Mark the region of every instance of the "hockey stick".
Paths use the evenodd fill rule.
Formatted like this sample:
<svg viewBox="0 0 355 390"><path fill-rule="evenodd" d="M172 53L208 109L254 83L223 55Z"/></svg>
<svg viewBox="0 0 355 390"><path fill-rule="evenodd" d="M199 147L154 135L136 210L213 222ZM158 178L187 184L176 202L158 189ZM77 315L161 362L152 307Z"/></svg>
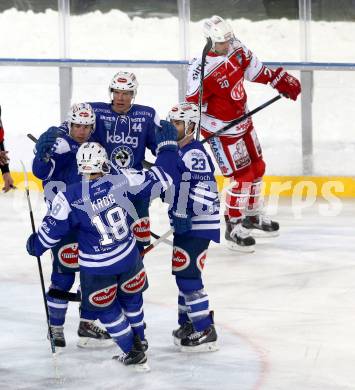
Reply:
<svg viewBox="0 0 355 390"><path fill-rule="evenodd" d="M165 233L157 238L154 242L147 246L142 252L143 255L147 254L149 252L160 243L165 241L167 237L168 237L173 233L173 229L170 229ZM152 232L151 234L153 235ZM156 234L155 236L157 236ZM172 243L171 244L172 246Z"/></svg>
<svg viewBox="0 0 355 390"><path fill-rule="evenodd" d="M203 92L203 88L204 74L206 59L208 52L211 50L212 46L212 41L210 37L208 37L205 45L202 52L201 61L201 73L200 78L199 93L198 106L200 115L198 127L196 133L196 140L199 140L200 136L201 128L201 116L202 108Z"/></svg>
<svg viewBox="0 0 355 390"><path fill-rule="evenodd" d="M210 135L201 141L202 144L207 142L211 139L215 137L219 136L226 131L245 120L266 107L272 104L278 100L282 98L282 95L278 95L262 104L256 108L250 111L239 118L236 119L231 122L226 126L220 129L214 133Z"/></svg>
<svg viewBox="0 0 355 390"><path fill-rule="evenodd" d="M242 116L241 117L234 120L224 127L215 132L204 139L200 142L203 144L207 142L212 138L220 136L220 135L234 126L242 122L246 119L250 117L261 110L272 104L283 97L280 94L276 96L269 100L252 110ZM152 167L154 164L144 160L143 164L144 168L148 169Z"/></svg>
<svg viewBox="0 0 355 390"><path fill-rule="evenodd" d="M69 292L61 290L55 289L51 289L48 291L48 295L53 298L69 301L77 302L81 302L81 295L80 290L76 293ZM173 233L173 229L170 229L151 244L144 249L142 254L144 255L148 253L154 248L162 242L169 236Z"/></svg>
<svg viewBox="0 0 355 390"><path fill-rule="evenodd" d="M27 137L35 143L39 140L31 134L29 133L28 132Z"/></svg>
<svg viewBox="0 0 355 390"><path fill-rule="evenodd" d="M151 230L150 234L151 232L151 236L157 240L162 236L158 236L160 235L153 233ZM173 244L171 240L165 239L161 242L163 242L171 246L173 246Z"/></svg>
<svg viewBox="0 0 355 390"><path fill-rule="evenodd" d="M49 311L46 298L45 287L42 268L40 256L36 256L37 260L42 292L44 304L46 315L49 338L52 352L53 356L56 352L55 347L54 340L52 332L50 325L49 316ZM29 184L27 172L24 164L22 160L20 160L23 169L25 184L25 188L28 206L31 224L32 229L32 233L36 232L33 214L29 190Z"/></svg>

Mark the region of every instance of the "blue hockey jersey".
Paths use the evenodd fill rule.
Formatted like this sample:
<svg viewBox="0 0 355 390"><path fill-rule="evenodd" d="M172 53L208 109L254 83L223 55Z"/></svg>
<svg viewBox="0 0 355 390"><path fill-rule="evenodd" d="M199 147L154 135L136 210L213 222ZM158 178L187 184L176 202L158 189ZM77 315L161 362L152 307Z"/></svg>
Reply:
<svg viewBox="0 0 355 390"><path fill-rule="evenodd" d="M32 165L32 171L35 176L43 181L42 184L44 188L45 196L47 201L51 202L59 190L63 192L66 188L66 185L68 185L81 181L82 177L79 175L76 160L76 154L80 145L67 134L61 133L60 137L58 137L53 148L53 152L49 161L47 162L41 160L35 155Z"/></svg>
<svg viewBox="0 0 355 390"><path fill-rule="evenodd" d="M87 180L68 186L65 193L59 192L54 199L52 206L51 213L44 218L35 240L35 248L37 256L55 245L73 228L78 229L79 259L80 268L90 273L97 274L117 274L127 271L135 260L138 253L136 246L136 241L130 229L131 222L136 218L132 202L137 198L148 197L158 197L173 183L171 178L160 166L153 166L149 171L122 170L114 175L107 175L95 180ZM164 152L159 155L156 164L164 167L168 165L171 158L176 159L176 153L170 152Z"/></svg>
<svg viewBox="0 0 355 390"><path fill-rule="evenodd" d="M156 145L155 136L155 128L160 125L160 120L155 110L151 107L142 105L134 104L126 114L119 114L112 110L111 104L99 102L89 102L96 115L96 125L95 130L91 137L91 141L99 142L106 150L109 158L116 169L127 168L143 169L142 162L145 157L145 149L148 148L155 154ZM68 132L67 124L63 123L60 127Z"/></svg>
<svg viewBox="0 0 355 390"><path fill-rule="evenodd" d="M211 159L203 146L199 141L194 140L178 150L177 171L181 174L180 178L173 180L176 187L174 198L173 206L169 211L170 217L173 212L190 214L192 223L192 230L186 233L186 235L204 238L212 240L216 242L220 242L220 220L219 213L220 205L217 184L214 175L214 167Z"/></svg>

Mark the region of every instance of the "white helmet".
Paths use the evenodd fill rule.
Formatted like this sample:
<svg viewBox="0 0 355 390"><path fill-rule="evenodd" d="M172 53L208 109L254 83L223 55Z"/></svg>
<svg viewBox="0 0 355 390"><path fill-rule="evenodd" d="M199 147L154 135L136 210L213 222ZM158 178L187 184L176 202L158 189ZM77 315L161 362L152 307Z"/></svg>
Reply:
<svg viewBox="0 0 355 390"><path fill-rule="evenodd" d="M79 148L77 152L76 157L78 168L78 172L81 174L106 173L110 172L110 168L106 151L103 146L96 142L84 142Z"/></svg>
<svg viewBox="0 0 355 390"><path fill-rule="evenodd" d="M93 127L93 131L95 128L96 116L90 104L86 103L79 103L77 104L73 104L70 109L68 113L68 117L67 122L68 122L69 130L71 129L71 124L92 125Z"/></svg>
<svg viewBox="0 0 355 390"><path fill-rule="evenodd" d="M167 118L168 121L175 120L180 120L184 121L185 127L185 135L187 135L188 128L191 123L195 123L195 131L197 127L200 119L199 109L197 105L192 103L187 102L183 102L175 105L169 112Z"/></svg>
<svg viewBox="0 0 355 390"><path fill-rule="evenodd" d="M109 88L109 95L111 99L111 95L112 91L113 90L133 91L133 98L135 97L137 92L138 84L136 77L133 73L128 72L124 71L119 71L119 72L115 74L110 83Z"/></svg>
<svg viewBox="0 0 355 390"><path fill-rule="evenodd" d="M220 16L214 15L209 19L204 22L203 29L204 36L207 38L211 38L212 42L212 48L214 48L216 42L225 42L231 40L234 36L234 34L231 26L222 18Z"/></svg>

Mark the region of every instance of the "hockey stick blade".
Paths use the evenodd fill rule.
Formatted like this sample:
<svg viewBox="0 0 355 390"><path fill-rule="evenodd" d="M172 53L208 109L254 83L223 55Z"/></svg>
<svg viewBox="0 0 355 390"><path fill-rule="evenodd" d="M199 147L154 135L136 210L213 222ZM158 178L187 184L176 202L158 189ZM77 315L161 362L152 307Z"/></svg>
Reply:
<svg viewBox="0 0 355 390"><path fill-rule="evenodd" d="M52 297L52 298L64 300L76 302L81 302L81 296L80 292L74 293L69 292L56 289L49 289L48 293L48 296Z"/></svg>

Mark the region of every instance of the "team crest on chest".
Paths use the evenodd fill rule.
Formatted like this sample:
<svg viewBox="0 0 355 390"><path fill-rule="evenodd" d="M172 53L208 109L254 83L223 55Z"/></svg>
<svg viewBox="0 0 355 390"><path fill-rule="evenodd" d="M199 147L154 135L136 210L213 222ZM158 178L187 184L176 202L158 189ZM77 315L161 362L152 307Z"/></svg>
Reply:
<svg viewBox="0 0 355 390"><path fill-rule="evenodd" d="M120 169L121 168L129 168L133 166L134 162L134 155L130 147L126 146L119 146L112 151L110 159L114 166Z"/></svg>
<svg viewBox="0 0 355 390"><path fill-rule="evenodd" d="M243 99L245 95L245 92L243 86L243 79L242 79L238 81L232 89L231 91L231 95L232 99L238 101Z"/></svg>

